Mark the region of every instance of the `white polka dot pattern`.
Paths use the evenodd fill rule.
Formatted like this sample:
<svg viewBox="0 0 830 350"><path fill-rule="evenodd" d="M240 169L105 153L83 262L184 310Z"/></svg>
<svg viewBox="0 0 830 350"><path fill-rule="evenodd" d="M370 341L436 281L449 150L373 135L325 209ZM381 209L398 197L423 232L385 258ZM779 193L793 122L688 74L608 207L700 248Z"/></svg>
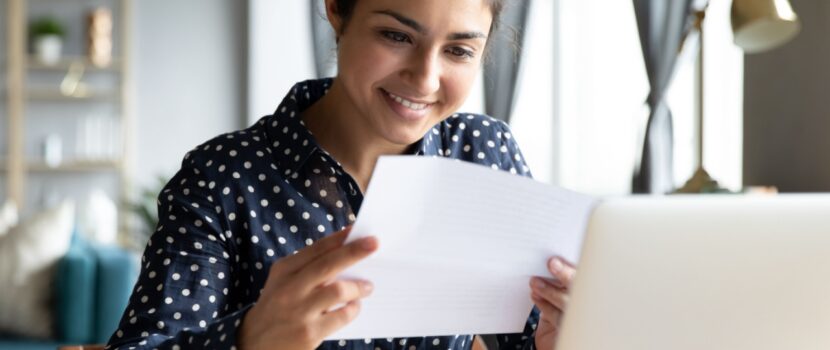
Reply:
<svg viewBox="0 0 830 350"><path fill-rule="evenodd" d="M235 348L237 331L243 317L257 299L264 284L271 264L354 222L363 199L355 181L330 155L319 147L300 119L301 112L325 94L331 79L302 82L294 86L273 115L264 117L247 129L219 136L197 147L185 156L180 170L159 195L159 223L142 256L142 271L124 315L107 346L113 349L139 349ZM471 114L455 114L431 128L413 148L415 155L450 157L525 176L531 176L507 125L490 117ZM365 339L324 342L320 349L470 349L472 335L396 339ZM499 335L496 339L505 349L529 349L533 347L533 330L538 319L538 311L533 309L523 334ZM407 315L389 315L390 320Z"/></svg>

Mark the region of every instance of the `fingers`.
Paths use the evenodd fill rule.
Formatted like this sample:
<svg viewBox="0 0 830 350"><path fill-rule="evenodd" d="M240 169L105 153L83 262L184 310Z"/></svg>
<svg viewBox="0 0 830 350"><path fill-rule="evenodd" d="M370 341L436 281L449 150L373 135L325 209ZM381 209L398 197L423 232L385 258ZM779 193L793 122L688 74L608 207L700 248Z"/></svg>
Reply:
<svg viewBox="0 0 830 350"><path fill-rule="evenodd" d="M334 233L317 241L316 243L306 248L299 251L298 253L281 259L272 265L272 271L269 273L281 276L291 274L296 272L317 258L341 246L351 230L351 225L345 229Z"/></svg>
<svg viewBox="0 0 830 350"><path fill-rule="evenodd" d="M293 255L279 260L272 265L265 288L253 310L249 315L269 315L263 319L274 324L266 331L276 335L275 338L293 340L288 342L287 348L315 348L321 341L320 336L331 334L355 318L360 308L360 299L369 295L373 288L370 283L362 281L333 280L343 270L364 258L376 250L378 246L377 238L372 237L362 238L344 245L350 227L322 239Z"/></svg>
<svg viewBox="0 0 830 350"><path fill-rule="evenodd" d="M559 319L562 313L562 310L544 299L544 298L532 292L531 298L534 303L541 312L542 314L541 318L551 320L552 324Z"/></svg>
<svg viewBox="0 0 830 350"><path fill-rule="evenodd" d="M576 269L569 263L563 259L559 257L556 257L549 259L547 268L548 267L549 272L558 280L557 287L569 288L576 273Z"/></svg>
<svg viewBox="0 0 830 350"><path fill-rule="evenodd" d="M530 282L532 293L561 310L563 310L567 304L569 297L566 289L555 287L545 280L538 277L533 277Z"/></svg>
<svg viewBox="0 0 830 350"><path fill-rule="evenodd" d="M313 261L298 273L296 284L299 293L307 292L319 285L332 280L345 269L363 259L375 251L378 247L378 243L376 237L366 237L354 241L335 249Z"/></svg>
<svg viewBox="0 0 830 350"><path fill-rule="evenodd" d="M321 316L318 322L319 329L321 330L322 334L330 334L343 327L354 319L358 314L360 310L360 300L356 300L346 304L343 307L327 312Z"/></svg>
<svg viewBox="0 0 830 350"><path fill-rule="evenodd" d="M319 287L312 295L308 301L313 313L324 313L336 306L342 304L346 304L350 302L355 301L370 295L373 289L373 285L367 281L345 280L339 280L324 286Z"/></svg>

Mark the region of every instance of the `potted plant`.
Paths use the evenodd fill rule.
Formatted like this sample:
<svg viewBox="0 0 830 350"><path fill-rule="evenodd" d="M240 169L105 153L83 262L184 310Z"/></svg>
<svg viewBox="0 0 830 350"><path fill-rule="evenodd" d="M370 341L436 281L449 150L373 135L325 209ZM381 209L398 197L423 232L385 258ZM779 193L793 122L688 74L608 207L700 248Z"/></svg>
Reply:
<svg viewBox="0 0 830 350"><path fill-rule="evenodd" d="M44 64L50 65L56 63L60 60L61 54L62 44L65 34L64 28L58 20L52 17L43 17L31 23L30 30L30 34L35 54L38 60Z"/></svg>
<svg viewBox="0 0 830 350"><path fill-rule="evenodd" d="M153 185L145 187L140 190L140 196L133 201L125 203L130 212L140 221L140 228L129 237L129 245L136 249L142 249L151 235L153 234L159 221L157 209L157 198L170 178L163 176L158 176L156 181Z"/></svg>

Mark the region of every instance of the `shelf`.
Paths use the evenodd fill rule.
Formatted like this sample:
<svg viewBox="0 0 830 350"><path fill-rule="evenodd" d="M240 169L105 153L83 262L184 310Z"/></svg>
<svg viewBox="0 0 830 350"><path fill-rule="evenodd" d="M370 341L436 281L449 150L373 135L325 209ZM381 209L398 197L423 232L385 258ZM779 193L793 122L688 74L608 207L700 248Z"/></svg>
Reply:
<svg viewBox="0 0 830 350"><path fill-rule="evenodd" d="M107 191L121 203L132 196L132 142L134 105L132 50L134 19L134 0L104 0L91 3L87 0L35 0L7 0L0 15L4 30L4 53L0 58L0 122L4 124L0 133L0 146L6 154L0 154L0 173L2 177L3 195L12 200L21 208L35 207L33 199L49 191L60 192L67 188L79 193L103 178L117 185ZM54 64L44 64L29 49L27 27L31 19L27 14L34 1L38 10L86 12L90 5L102 5L110 8L112 25L111 43L114 47L111 64L101 67L94 65L84 51L64 53ZM48 166L42 154L27 152L31 149L43 149L42 141L31 138L46 133L70 133L62 128L74 128L81 132L75 135L78 143L88 140L92 143L64 155L62 163L56 166ZM73 35L78 34L85 40L90 23L82 17L69 28ZM132 230L130 212L119 210L119 220L128 231ZM28 181L36 184L40 182L56 182L51 188L33 190ZM95 146L100 142L86 137L100 134L113 148ZM81 116L78 120L62 120L55 124L53 118ZM76 185L79 179L89 181ZM119 239L124 240L127 235L122 233ZM82 186L76 190L69 186Z"/></svg>
<svg viewBox="0 0 830 350"><path fill-rule="evenodd" d="M40 161L30 162L26 165L26 170L32 172L97 172L110 171L115 172L120 170L122 166L122 162L118 160L76 160L74 161L66 161L54 167L48 165L44 162ZM6 170L7 167L4 161L0 165L0 170Z"/></svg>
<svg viewBox="0 0 830 350"><path fill-rule="evenodd" d="M109 66L101 67L92 64L88 58L83 56L68 56L60 59L57 63L49 65L41 62L33 57L27 57L27 67L30 71L34 70L49 71L68 71L70 67L73 63L83 63L85 71L94 72L120 72L123 67L123 61L119 58L114 58Z"/></svg>
<svg viewBox="0 0 830 350"><path fill-rule="evenodd" d="M27 92L27 96L28 100L43 101L68 102L73 101L117 101L119 98L119 93L112 91L90 91L83 95L79 96L68 96L63 94L57 89L37 88L39 89L32 89Z"/></svg>

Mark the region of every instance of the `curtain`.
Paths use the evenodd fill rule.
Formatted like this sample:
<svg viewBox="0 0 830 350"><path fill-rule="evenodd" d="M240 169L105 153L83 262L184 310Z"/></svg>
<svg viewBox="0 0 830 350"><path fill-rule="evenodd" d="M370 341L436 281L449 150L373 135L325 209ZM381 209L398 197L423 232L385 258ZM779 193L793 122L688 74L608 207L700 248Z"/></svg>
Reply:
<svg viewBox="0 0 830 350"><path fill-rule="evenodd" d="M673 136L672 115L666 100L666 92L671 81L682 44L694 23L694 11L696 0L633 0L643 55L651 90L646 101L650 111L643 142L642 155L632 181L632 192L637 193L667 193L673 189L673 179L672 172Z"/></svg>
<svg viewBox="0 0 830 350"><path fill-rule="evenodd" d="M321 78L332 77L336 75L336 64L337 66L335 35L326 17L325 3L324 0L310 0L311 31L313 40L313 55L315 62L315 70L317 78Z"/></svg>
<svg viewBox="0 0 830 350"><path fill-rule="evenodd" d="M496 33L490 38L489 57L484 66L485 113L498 119L509 123L515 101L516 88L520 65L521 46L523 42L524 32L531 0L521 0L519 1L508 2L501 15L501 28L500 33Z"/></svg>

